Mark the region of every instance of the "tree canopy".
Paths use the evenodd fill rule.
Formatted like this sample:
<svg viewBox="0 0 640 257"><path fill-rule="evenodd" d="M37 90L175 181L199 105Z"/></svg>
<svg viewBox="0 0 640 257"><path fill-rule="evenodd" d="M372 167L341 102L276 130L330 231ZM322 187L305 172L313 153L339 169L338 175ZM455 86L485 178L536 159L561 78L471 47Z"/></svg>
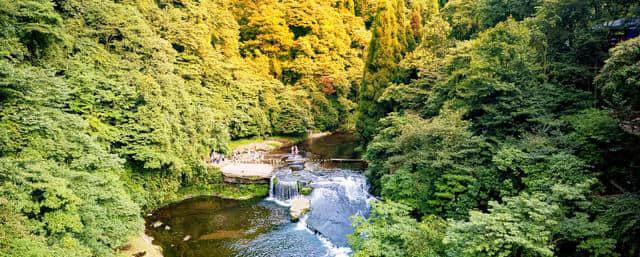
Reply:
<svg viewBox="0 0 640 257"><path fill-rule="evenodd" d="M637 147L639 140L637 130L635 96L638 39L627 40L609 50L608 31L601 29L605 22L638 14L638 4L625 1L479 1L451 0L441 5L442 10L422 21L429 29L421 39L405 45L401 54L389 55L382 79L367 81L367 72L378 71L367 65L361 91L359 121L371 121L360 130L367 144L365 157L370 163L366 173L372 185L372 191L383 200L373 205L370 218L357 218L351 241L357 256L636 256L639 249L628 241L638 231L636 210L628 204L638 204ZM380 11L371 24L378 24L404 18L407 11L389 19ZM378 53L371 52L379 35L374 32L367 62ZM367 96L364 92L378 92L378 96ZM620 215L620 220L614 222L611 215ZM424 245L416 246L423 236ZM371 91L372 85L377 85L378 90ZM404 37L394 36L400 43ZM623 229L628 235L618 234Z"/></svg>
<svg viewBox="0 0 640 257"><path fill-rule="evenodd" d="M143 231L142 212L179 198L180 190L192 187L224 188L220 171L205 162L210 151L228 153L231 140L274 135L302 135L309 130L354 131L361 137L371 191L378 197L368 217L353 217L355 233L349 237L355 256L529 256L638 256L640 181L638 170L640 143L640 38L611 45L615 33L602 24L619 19L639 16L640 2L625 0L332 0L129 0L0 0L0 249L0 256L114 256L130 237Z"/></svg>
<svg viewBox="0 0 640 257"><path fill-rule="evenodd" d="M141 212L175 199L180 188L205 185L223 186L219 171L204 163L210 151L229 152L229 140L257 136L303 134L310 130L352 129L359 82L362 76L363 57L370 35L360 14L362 6L349 1L264 1L192 0L170 1L0 0L0 150L0 220L3 225L0 229L0 256L92 256L112 256L129 237L142 231Z"/></svg>

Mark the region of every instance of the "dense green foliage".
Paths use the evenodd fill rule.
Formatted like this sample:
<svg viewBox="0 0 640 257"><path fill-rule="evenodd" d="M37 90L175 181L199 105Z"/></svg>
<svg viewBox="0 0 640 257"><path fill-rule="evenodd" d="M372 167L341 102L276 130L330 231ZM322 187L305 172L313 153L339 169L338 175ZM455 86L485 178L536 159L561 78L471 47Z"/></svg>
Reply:
<svg viewBox="0 0 640 257"><path fill-rule="evenodd" d="M460 120L460 113L447 116L442 116L429 120L425 120L416 115L409 114L405 116L401 116L394 114L382 120L383 128L368 148L366 158L372 160L369 170L369 176L375 191L388 199L402 203L424 214L441 214L448 217L458 217L466 215L469 208L474 206L472 194L478 191L473 189L475 183L474 170L481 162L485 143L481 137L473 136L468 130L468 122ZM394 174L389 177L385 174Z"/></svg>
<svg viewBox="0 0 640 257"><path fill-rule="evenodd" d="M283 108L299 116L284 117L285 121L278 119L274 122L283 128L275 131L282 133L297 132L311 126L321 130L333 130L341 127L353 127L352 114L355 108L354 101L362 74L362 61L364 49L369 41L369 32L365 29L362 18L355 15L355 7L353 1L278 1L270 0L250 1L244 0L234 4L236 18L240 26L240 51L249 65L261 73L279 80L286 86L288 92L299 92L289 101L296 103Z"/></svg>
<svg viewBox="0 0 640 257"><path fill-rule="evenodd" d="M618 113L626 118L635 115L640 109L640 38L636 38L623 43L611 50L611 56L606 62L601 72L596 79L597 84L607 104L611 107L615 109Z"/></svg>
<svg viewBox="0 0 640 257"><path fill-rule="evenodd" d="M303 134L309 129L330 130L353 127L357 86L362 74L364 50L371 37L353 1L274 1L180 0L103 1L95 0L0 0L0 211L0 256L111 256L142 228L141 210L147 210L194 191L229 196L265 194L265 186L236 187L223 184L219 170L208 167L204 160L211 150L226 152L231 139L280 134Z"/></svg>
<svg viewBox="0 0 640 257"><path fill-rule="evenodd" d="M361 99L361 120L379 125L370 131L360 130L368 143L365 158L371 161L367 173L375 193L385 200L373 205L371 218L355 218L356 232L350 239L357 256L637 256L640 252L631 238L638 235L639 178L637 171L639 137L633 120L637 118L638 38L622 43L608 52L608 32L598 25L610 20L638 14L638 4L630 1L536 1L452 0L444 5L441 14L436 13L423 22L430 28L414 46L402 48L403 53L390 57L384 77L372 88L366 74L379 72L375 67L367 66L361 92L377 95L369 106ZM404 18L403 13L389 19L382 8L372 23L401 31L385 21ZM373 49L378 37L375 30L367 61L385 51ZM391 41L404 42L404 35L387 34Z"/></svg>
<svg viewBox="0 0 640 257"><path fill-rule="evenodd" d="M355 232L350 238L356 256L611 256L634 257L640 255L640 178L639 173L640 39L633 39L609 49L610 32L601 25L606 21L640 15L640 3L627 0L411 0L258 0L117 0L0 0L0 256L113 256L129 237L142 231L141 212L199 191L230 197L266 194L267 187L224 185L220 172L204 162L210 151L228 152L230 140L273 135L300 135L309 130L356 129L367 146L365 157L371 162L367 172L373 191L384 200L374 204L370 218L354 217Z"/></svg>
<svg viewBox="0 0 640 257"><path fill-rule="evenodd" d="M358 108L359 112L356 127L361 136L367 141L371 139L378 127L377 121L392 109L391 105L378 102L384 87L388 84L396 80L395 74L398 68L398 64L408 52L412 51L421 40L426 31L425 27L428 20L438 12L438 1L414 1L392 0L377 1L377 11L371 27L372 35L371 41L368 47L363 78L360 86Z"/></svg>
<svg viewBox="0 0 640 257"><path fill-rule="evenodd" d="M440 256L445 250L442 239L445 235L447 225L446 221L436 216L428 216L423 218L420 222L407 216L411 212L411 208L405 205L392 202L373 202L373 210L370 216L367 220L360 216L354 217L354 224L356 228L354 235L351 235L351 243L353 247L360 250L353 255L357 257L364 256L424 256L433 257ZM367 236L366 239L356 236L364 232Z"/></svg>
<svg viewBox="0 0 640 257"><path fill-rule="evenodd" d="M132 231L139 231L142 227L142 221L139 216L140 208L132 201L118 177L124 171L122 159L110 153L93 137L86 133L78 133L89 127L88 123L79 116L62 111L71 96L71 87L62 80L39 68L18 69L2 60L0 76L4 88L3 95L8 96L2 104L2 140L0 166L2 170L0 192L3 200L2 213L3 228L0 234L2 238L2 254L9 256L65 256L64 252L80 255L109 255L113 249L124 244ZM44 236L54 240L52 245L48 245Z"/></svg>

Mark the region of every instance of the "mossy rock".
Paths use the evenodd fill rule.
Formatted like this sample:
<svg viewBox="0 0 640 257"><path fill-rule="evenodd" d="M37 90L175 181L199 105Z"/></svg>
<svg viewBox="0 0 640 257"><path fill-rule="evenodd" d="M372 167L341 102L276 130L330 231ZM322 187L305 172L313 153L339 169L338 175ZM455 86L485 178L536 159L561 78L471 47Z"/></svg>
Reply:
<svg viewBox="0 0 640 257"><path fill-rule="evenodd" d="M250 176L245 178L252 181L255 181L260 180L265 178L258 176Z"/></svg>
<svg viewBox="0 0 640 257"><path fill-rule="evenodd" d="M300 189L300 194L305 195L305 196L310 195L313 190L313 188L309 187L304 187Z"/></svg>

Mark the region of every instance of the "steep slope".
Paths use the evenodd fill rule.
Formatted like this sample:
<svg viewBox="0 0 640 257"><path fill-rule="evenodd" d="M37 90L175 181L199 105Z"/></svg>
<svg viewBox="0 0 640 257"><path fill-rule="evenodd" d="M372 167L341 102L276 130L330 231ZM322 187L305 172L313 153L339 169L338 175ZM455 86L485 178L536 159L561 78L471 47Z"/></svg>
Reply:
<svg viewBox="0 0 640 257"><path fill-rule="evenodd" d="M209 167L204 161L211 150L226 152L230 139L278 134L299 134L311 129L336 129L351 119L356 91L354 84L361 72L362 52L368 39L363 20L355 16L353 6L333 5L323 2L283 2L263 3L262 12L238 14L241 2L222 0L150 0L128 1L68 0L0 0L0 165L0 220L7 225L0 228L0 255L69 256L109 256L142 228L141 209L152 208L176 198L180 189L189 186L223 186L219 171ZM249 54L272 49L273 40L259 41L264 36L276 35L270 30L271 19L286 19L287 25L277 28L290 38L288 48L280 49L291 56ZM266 15L271 10L288 10L285 17ZM245 37L253 28L263 34L253 39ZM307 30L307 22L310 29L309 35L296 38L294 34ZM306 20L304 12L312 12L312 19ZM272 3L276 8L265 8Z"/></svg>

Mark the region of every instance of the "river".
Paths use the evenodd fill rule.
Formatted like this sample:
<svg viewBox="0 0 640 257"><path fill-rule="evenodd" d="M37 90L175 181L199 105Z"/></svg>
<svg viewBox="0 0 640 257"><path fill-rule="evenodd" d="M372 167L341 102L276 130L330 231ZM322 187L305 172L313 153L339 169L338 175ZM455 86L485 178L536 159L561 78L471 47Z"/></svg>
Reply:
<svg viewBox="0 0 640 257"><path fill-rule="evenodd" d="M279 169L271 180L270 193L268 198L241 201L222 199L215 197L197 197L164 207L154 212L147 220L147 233L155 239L153 243L162 246L164 257L221 257L232 256L255 257L277 256L281 257L306 256L348 256L351 252L347 242L347 235L353 232L349 218L353 215L368 215L370 197L365 177L361 174L364 167L358 163L343 163L321 162L317 160L338 159L359 159L359 155L355 150L357 143L351 134L334 134L324 137L309 139L298 144L300 155L289 155L287 149L282 149L274 154L289 161L290 166ZM288 207L293 199L303 196L305 187L313 189L306 197L310 199L311 210L296 222L291 221Z"/></svg>

